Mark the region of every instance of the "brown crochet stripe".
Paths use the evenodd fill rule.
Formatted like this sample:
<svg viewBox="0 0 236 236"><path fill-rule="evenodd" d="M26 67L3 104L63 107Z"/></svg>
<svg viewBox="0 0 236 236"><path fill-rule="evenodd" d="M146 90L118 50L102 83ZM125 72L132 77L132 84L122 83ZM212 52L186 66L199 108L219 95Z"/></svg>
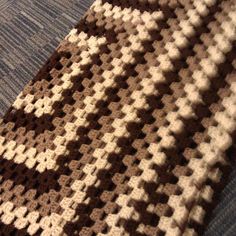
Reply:
<svg viewBox="0 0 236 236"><path fill-rule="evenodd" d="M148 3L144 1L145 2L136 1L138 0L126 1L122 0L122 1L102 0L102 2L103 4L108 3L112 4L113 6L117 6L123 8L130 8L134 10L138 10L141 12L152 12L156 11L160 9L163 10L163 8L167 10L169 10L169 8L168 3L171 7L171 1L150 1L149 5ZM173 3L176 4L176 3L177 2Z"/></svg>
<svg viewBox="0 0 236 236"><path fill-rule="evenodd" d="M4 235L4 234L7 235L28 235L26 236L30 235L28 234L26 229L17 230L14 226L13 224L5 225L4 223L0 222L0 224L1 234Z"/></svg>
<svg viewBox="0 0 236 236"><path fill-rule="evenodd" d="M0 188L0 208L1 232L26 234L63 235L180 235L200 232L204 223L203 219L204 211L212 201L211 195L214 191L227 162L225 154L232 147L234 126L234 113L229 110L230 105L234 110L235 88L235 17L234 0L224 1L203 0L197 3L189 0L181 1L154 1L150 3L143 1L130 1L128 6L126 1L103 1L97 0L84 18L62 43L53 56L32 82L23 91L4 118L0 128L1 181ZM213 159L212 152L217 153Z"/></svg>

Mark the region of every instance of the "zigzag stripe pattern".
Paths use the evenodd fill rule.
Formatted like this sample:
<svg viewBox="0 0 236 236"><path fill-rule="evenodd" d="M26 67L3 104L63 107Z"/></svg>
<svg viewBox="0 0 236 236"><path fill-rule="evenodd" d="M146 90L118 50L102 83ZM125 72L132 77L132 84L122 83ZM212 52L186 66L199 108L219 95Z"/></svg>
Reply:
<svg viewBox="0 0 236 236"><path fill-rule="evenodd" d="M146 235L187 236L201 234L207 223L207 219L215 203L216 193L222 189L225 177L229 173L232 156L235 150L236 114L236 11L236 0L128 0L96 0L75 28L69 33L34 79L24 88L0 123L0 235L78 235L82 236L107 235Z"/></svg>

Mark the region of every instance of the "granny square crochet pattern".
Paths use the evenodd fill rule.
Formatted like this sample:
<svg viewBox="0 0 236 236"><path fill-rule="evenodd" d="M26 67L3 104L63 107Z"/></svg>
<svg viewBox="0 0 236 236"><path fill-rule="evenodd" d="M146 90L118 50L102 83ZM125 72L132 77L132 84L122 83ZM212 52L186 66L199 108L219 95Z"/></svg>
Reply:
<svg viewBox="0 0 236 236"><path fill-rule="evenodd" d="M236 0L96 0L79 23L61 43L52 56L36 76L19 95L0 123L0 235L40 235L119 236L123 235L140 236L191 236L202 234L215 201L216 193L222 189L224 180L230 170L231 163L230 154L235 153L236 121Z"/></svg>

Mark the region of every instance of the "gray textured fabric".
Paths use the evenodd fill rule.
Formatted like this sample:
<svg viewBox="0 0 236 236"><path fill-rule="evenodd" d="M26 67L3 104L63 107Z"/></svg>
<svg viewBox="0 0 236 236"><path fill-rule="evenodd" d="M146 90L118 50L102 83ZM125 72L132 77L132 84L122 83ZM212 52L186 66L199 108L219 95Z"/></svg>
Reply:
<svg viewBox="0 0 236 236"><path fill-rule="evenodd" d="M207 236L235 236L236 234L236 169L234 169L230 176L228 184L226 186L223 191L220 195L218 204L214 210L209 224L206 230L204 235Z"/></svg>
<svg viewBox="0 0 236 236"><path fill-rule="evenodd" d="M78 21L80 18L93 2L93 0L44 0L40 1L36 0L0 0L0 117L3 115L27 82L35 76L37 72L57 46L61 40Z"/></svg>

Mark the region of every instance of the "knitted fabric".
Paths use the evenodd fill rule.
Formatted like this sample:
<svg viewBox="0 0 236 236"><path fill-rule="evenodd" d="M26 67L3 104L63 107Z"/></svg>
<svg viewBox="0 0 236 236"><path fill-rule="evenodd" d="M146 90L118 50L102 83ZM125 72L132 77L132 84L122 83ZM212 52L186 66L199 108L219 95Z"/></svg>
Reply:
<svg viewBox="0 0 236 236"><path fill-rule="evenodd" d="M82 236L107 235L160 235L173 236L202 234L215 199L215 193L220 190L230 165L229 153L234 152L236 122L236 52L235 48L236 32L236 0L108 0L96 0L83 18L61 43L55 52L38 74L21 92L1 122L0 131L0 235L78 235Z"/></svg>

